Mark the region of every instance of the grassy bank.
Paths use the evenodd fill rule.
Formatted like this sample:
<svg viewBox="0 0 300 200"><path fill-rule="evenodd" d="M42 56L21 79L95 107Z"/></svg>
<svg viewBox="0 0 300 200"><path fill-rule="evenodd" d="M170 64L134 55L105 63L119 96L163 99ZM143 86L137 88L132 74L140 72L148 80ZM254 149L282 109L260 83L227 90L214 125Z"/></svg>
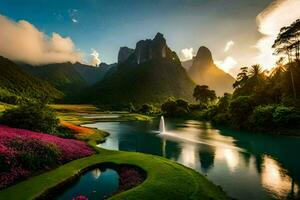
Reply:
<svg viewBox="0 0 300 200"><path fill-rule="evenodd" d="M92 165L101 163L110 162L117 164L130 164L138 166L145 170L147 173L147 179L140 185L135 188L113 196L111 199L192 199L228 199L224 192L210 182L204 177L193 170L166 159L156 156L139 153L122 152L99 149L99 154L73 161L56 169L38 176L34 177L1 191L0 192L0 199L19 199L17 200L33 199L50 190L57 185L68 180L77 175L84 169Z"/></svg>
<svg viewBox="0 0 300 200"><path fill-rule="evenodd" d="M95 106L91 105L79 105L57 104L51 104L53 105L49 105L54 109L55 109L58 115L59 119L78 125L83 124L99 122L112 121L148 121L152 120L152 118L146 115L138 114L139 113L119 112L107 112L99 111ZM88 114L90 116L94 116L94 118L87 118Z"/></svg>

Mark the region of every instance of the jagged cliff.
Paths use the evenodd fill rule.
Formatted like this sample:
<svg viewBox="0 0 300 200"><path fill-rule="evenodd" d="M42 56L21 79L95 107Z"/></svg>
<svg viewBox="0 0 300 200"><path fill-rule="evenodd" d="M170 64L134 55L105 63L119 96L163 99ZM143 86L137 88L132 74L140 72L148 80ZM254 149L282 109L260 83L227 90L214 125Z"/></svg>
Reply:
<svg viewBox="0 0 300 200"><path fill-rule="evenodd" d="M195 85L188 76L186 70L182 67L178 56L167 45L166 40L161 33L157 33L154 39L140 40L142 41L137 42L136 47L133 52L129 55L125 53L128 49L121 48L119 53L120 57L120 62L115 72L106 77L91 88L87 89L85 94L80 98L89 102L95 102L109 104L129 104L130 102L138 104L147 103L159 103L165 101L168 97L172 96L185 99L192 101L193 99L192 93ZM128 57L126 61L122 59Z"/></svg>

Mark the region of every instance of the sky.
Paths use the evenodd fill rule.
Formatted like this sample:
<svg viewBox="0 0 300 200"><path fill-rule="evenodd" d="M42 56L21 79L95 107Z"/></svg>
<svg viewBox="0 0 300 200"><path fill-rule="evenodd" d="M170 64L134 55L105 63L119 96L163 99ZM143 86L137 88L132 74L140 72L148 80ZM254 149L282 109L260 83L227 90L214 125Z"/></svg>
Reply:
<svg viewBox="0 0 300 200"><path fill-rule="evenodd" d="M96 65L101 62L112 63L116 62L119 48L123 46L134 48L137 41L148 38L153 38L157 32L163 33L170 48L177 52L181 60L191 59L197 53L199 46L206 46L211 50L216 64L221 68L233 75L237 73L240 67L260 63L266 70L273 66L276 59L272 55L271 45L282 26L288 25L300 17L300 0L168 0L44 0L0 0L0 54L12 59L38 65L52 62L77 61Z"/></svg>

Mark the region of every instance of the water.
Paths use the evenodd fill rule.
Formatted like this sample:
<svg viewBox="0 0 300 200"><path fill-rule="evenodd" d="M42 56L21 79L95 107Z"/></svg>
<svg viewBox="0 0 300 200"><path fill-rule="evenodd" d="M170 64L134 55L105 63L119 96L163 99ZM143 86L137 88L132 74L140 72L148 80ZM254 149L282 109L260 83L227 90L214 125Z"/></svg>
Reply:
<svg viewBox="0 0 300 200"><path fill-rule="evenodd" d="M111 195L118 190L119 182L119 177L118 173L114 170L110 169L101 169L97 168L87 172L84 174L66 190L55 199L60 200L71 200L77 196L82 195L86 196L90 200L97 200L104 199L109 196Z"/></svg>
<svg viewBox="0 0 300 200"><path fill-rule="evenodd" d="M166 130L165 134L159 134L159 120L151 122L104 122L86 125L90 127L95 127L107 131L111 134L105 143L100 146L110 149L137 152L141 152L163 156L192 168L207 176L208 179L220 186L232 197L243 200L286 199L295 199L300 198L299 190L300 172L300 161L298 154L300 147L300 138L292 137L273 136L260 134L247 133L223 129L216 129L209 123L189 120L185 121L170 121L166 120Z"/></svg>
<svg viewBox="0 0 300 200"><path fill-rule="evenodd" d="M166 132L165 129L165 125L164 118L162 115L160 119L159 130L161 134L164 134Z"/></svg>

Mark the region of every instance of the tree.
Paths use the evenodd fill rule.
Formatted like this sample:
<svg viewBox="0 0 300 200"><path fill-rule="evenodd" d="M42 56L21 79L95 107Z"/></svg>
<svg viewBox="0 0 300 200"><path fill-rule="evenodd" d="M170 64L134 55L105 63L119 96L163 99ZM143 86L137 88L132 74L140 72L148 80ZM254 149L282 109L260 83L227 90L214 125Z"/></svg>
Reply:
<svg viewBox="0 0 300 200"><path fill-rule="evenodd" d="M196 100L203 104L207 104L212 101L216 99L216 94L214 90L210 90L208 86L206 85L197 85L194 90L194 91L193 95Z"/></svg>
<svg viewBox="0 0 300 200"><path fill-rule="evenodd" d="M234 89L238 88L243 87L245 83L248 79L249 78L248 75L248 67L244 67L240 68L241 72L238 73L237 78L234 84L233 83L233 87Z"/></svg>
<svg viewBox="0 0 300 200"><path fill-rule="evenodd" d="M300 19L298 19L289 26L283 27L280 31L272 47L273 48L275 49L274 54L276 55L283 54L287 57L290 68L289 70L290 72L291 79L293 90L294 99L296 100L297 98L295 86L294 76L293 71L294 71L293 66L291 63L295 60L299 63L300 49Z"/></svg>
<svg viewBox="0 0 300 200"><path fill-rule="evenodd" d="M300 19L298 19L289 26L283 27L281 28L279 33L272 47L273 48L275 49L274 54L276 55L283 54L287 57L289 62L292 62L294 59L298 61L299 60L300 50Z"/></svg>

